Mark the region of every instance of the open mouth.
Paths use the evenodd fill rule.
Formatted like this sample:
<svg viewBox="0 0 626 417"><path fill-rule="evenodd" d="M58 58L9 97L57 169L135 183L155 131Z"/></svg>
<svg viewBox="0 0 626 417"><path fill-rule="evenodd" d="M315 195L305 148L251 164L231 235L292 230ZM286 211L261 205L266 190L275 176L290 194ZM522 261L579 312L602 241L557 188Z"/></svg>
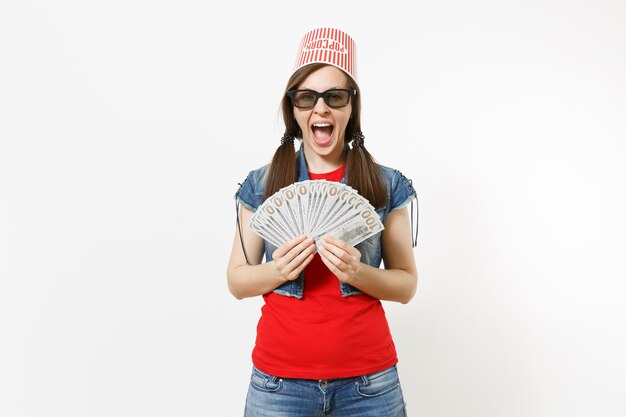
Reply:
<svg viewBox="0 0 626 417"><path fill-rule="evenodd" d="M334 128L332 124L324 122L326 123L314 123L311 127L312 132L315 143L321 146L328 145L331 141Z"/></svg>

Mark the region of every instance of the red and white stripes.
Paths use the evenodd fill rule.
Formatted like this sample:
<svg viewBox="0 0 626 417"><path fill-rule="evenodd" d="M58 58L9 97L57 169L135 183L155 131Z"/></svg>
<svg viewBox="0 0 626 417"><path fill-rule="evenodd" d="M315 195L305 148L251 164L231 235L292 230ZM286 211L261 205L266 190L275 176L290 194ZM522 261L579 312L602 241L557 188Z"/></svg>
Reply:
<svg viewBox="0 0 626 417"><path fill-rule="evenodd" d="M356 61L356 45L353 39L343 31L333 28L317 28L305 34L300 44L294 68L294 72L304 66L313 63L325 63L336 66L344 71L356 81L357 80Z"/></svg>

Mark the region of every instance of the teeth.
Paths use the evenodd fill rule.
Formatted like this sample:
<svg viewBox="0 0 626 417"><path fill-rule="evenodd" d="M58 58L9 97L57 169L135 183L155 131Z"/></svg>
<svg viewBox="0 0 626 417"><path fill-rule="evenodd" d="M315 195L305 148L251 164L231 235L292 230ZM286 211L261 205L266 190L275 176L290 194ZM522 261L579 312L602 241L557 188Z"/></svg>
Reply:
<svg viewBox="0 0 626 417"><path fill-rule="evenodd" d="M331 124L327 123L317 123L312 125L315 127L327 127L332 126Z"/></svg>

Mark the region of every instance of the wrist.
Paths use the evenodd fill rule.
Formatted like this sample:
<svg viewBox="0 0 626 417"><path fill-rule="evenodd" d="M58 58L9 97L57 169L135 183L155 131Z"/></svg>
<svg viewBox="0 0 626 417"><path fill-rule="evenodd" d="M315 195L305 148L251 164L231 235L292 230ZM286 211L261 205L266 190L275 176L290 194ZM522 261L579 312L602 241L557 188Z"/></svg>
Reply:
<svg viewBox="0 0 626 417"><path fill-rule="evenodd" d="M287 281L287 277L285 277L283 273L282 274L276 262L276 260L272 260L272 261L268 263L271 264L272 273L275 280L280 284L281 284Z"/></svg>

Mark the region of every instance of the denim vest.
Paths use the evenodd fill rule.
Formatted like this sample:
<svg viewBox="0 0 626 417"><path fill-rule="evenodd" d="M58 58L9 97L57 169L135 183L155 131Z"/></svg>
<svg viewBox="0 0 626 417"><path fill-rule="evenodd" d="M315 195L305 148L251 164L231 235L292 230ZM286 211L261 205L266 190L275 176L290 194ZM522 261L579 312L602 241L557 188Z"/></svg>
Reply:
<svg viewBox="0 0 626 417"><path fill-rule="evenodd" d="M386 206L377 210L378 215L383 223L391 211L411 203L411 222L417 237L417 195L412 185L412 181L408 179L399 171L389 167L381 166L383 176L386 182L387 194L387 201ZM253 212L264 202L264 187L269 168L269 164L250 172L235 194L236 201ZM381 241L381 232L354 246L361 252L361 262L379 268L382 260ZM304 279L304 271L294 281L287 281L272 291L278 294L299 298L303 297ZM297 182L310 179L308 173L304 152L301 148L296 154L298 171ZM342 296L361 294L360 290L348 284L339 282ZM276 247L264 240L265 262L272 261L272 255ZM416 219L413 226L413 200L415 200ZM341 182L345 184L346 180L345 174ZM413 246L417 243L413 240Z"/></svg>

